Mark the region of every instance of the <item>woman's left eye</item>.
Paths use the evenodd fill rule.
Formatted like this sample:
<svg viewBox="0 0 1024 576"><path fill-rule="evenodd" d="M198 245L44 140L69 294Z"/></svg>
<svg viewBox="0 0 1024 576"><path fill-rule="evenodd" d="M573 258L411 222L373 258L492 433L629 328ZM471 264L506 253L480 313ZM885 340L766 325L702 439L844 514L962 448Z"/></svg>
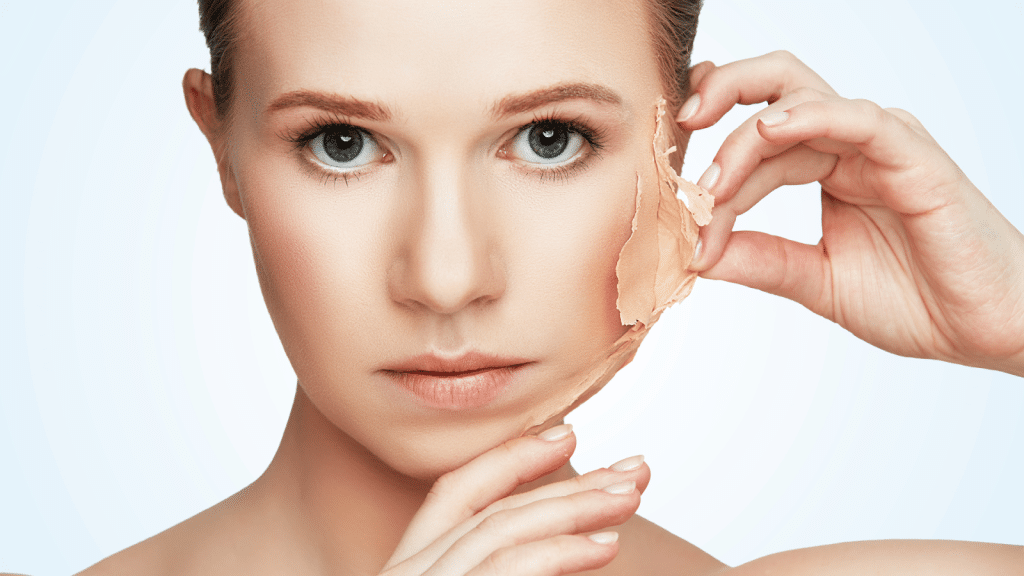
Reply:
<svg viewBox="0 0 1024 576"><path fill-rule="evenodd" d="M584 136L570 127L567 123L555 121L542 121L530 125L523 129L515 138L512 143L512 149L516 157L530 163L549 165L563 164L573 159L578 155L586 141Z"/></svg>
<svg viewBox="0 0 1024 576"><path fill-rule="evenodd" d="M332 125L324 129L317 135L309 140L309 148L313 155L321 162L329 167L342 170L359 168L380 159L383 153L381 147L369 133L359 128L349 125Z"/></svg>

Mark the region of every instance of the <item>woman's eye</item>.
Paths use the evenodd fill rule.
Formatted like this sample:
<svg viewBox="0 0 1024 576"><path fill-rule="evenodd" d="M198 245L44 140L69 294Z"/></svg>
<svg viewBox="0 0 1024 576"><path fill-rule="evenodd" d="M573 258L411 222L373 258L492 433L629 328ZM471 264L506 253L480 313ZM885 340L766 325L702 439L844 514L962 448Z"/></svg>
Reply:
<svg viewBox="0 0 1024 576"><path fill-rule="evenodd" d="M311 151L318 160L330 167L346 169L351 168L357 168L371 163L382 156L381 148L370 134L356 127L347 125L334 125L326 128L309 142Z"/></svg>
<svg viewBox="0 0 1024 576"><path fill-rule="evenodd" d="M582 148L586 140L581 134L573 130L566 123L554 121L543 121L531 125L520 132L513 142L512 147L516 156L525 161L538 164L562 164L576 157Z"/></svg>

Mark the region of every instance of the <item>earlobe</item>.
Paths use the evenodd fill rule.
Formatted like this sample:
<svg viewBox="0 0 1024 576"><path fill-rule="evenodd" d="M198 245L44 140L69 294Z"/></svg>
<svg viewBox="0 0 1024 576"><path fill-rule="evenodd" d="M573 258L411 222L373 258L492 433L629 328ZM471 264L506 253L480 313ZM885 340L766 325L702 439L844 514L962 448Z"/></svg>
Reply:
<svg viewBox="0 0 1024 576"><path fill-rule="evenodd" d="M186 71L183 80L183 91L187 107L191 116L207 139L214 154L225 198L230 208L241 217L245 218L228 152L224 122L218 115L214 98L211 75L201 70L192 68Z"/></svg>

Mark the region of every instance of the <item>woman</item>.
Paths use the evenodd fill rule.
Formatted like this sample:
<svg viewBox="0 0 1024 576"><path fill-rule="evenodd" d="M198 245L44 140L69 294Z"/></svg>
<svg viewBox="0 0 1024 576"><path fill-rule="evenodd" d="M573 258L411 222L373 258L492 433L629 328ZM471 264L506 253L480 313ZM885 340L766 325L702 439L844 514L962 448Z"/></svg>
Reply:
<svg viewBox="0 0 1024 576"><path fill-rule="evenodd" d="M649 184L654 102L669 90L652 47L628 40L650 33L641 5L551 13L536 2L494 19L493 5L447 13L417 2L397 21L389 50L380 50L378 38L361 34L383 20L379 3L317 13L313 4L295 3L288 10L254 5L239 21L242 30L266 31L238 39L231 104L219 112L210 78L191 70L184 81L190 110L214 147L228 204L248 223L264 296L301 383L283 444L268 472L249 488L216 508L94 567L92 571L332 572L453 573L535 566L540 574L598 568L619 554L609 573L651 572L654 567L710 572L723 568L715 559L631 515L650 474L636 459L573 480L567 461L574 437L557 422L579 393L572 376L588 370L625 331L616 305L616 263L633 218L637 175ZM939 260L954 251L948 246L922 246L924 257L909 261L935 289L922 300L959 308L944 318L939 344L914 338L932 325L905 333L877 329L903 310L867 306L850 322L844 292L813 285L832 277L844 287L868 274L842 276L844 257L864 255L842 244L853 225L825 230L834 275L780 266L788 261L811 269L825 262L823 251L761 241L750 234L728 237L731 219L780 183L820 180L844 203L826 203L826 226L852 213L846 205L869 198L878 219L901 229L876 198L890 206L903 187L872 178L877 163L909 148L893 173L916 185L899 170L918 161L945 195L927 206L898 204L900 210L921 215L906 242L933 238L952 218L928 219L955 195L971 216L952 221L996 231L966 260L1007 271L972 283L1000 292L980 298L1006 306L990 312L998 319L1018 318L1013 281L1021 260L1005 257L1021 238L955 170L909 116L831 97L828 87L795 59L779 54L722 68L704 65L694 68L693 93L678 113L684 130L709 126L736 101L770 100L778 103L738 130L700 182L717 196L716 217L705 230L693 269L787 295L893 351L1021 372L1015 340L1021 327L963 313L979 307L949 286L973 272ZM856 547L848 569L915 561L989 563L993 570L1017 566L1019 550L993 546L918 544L901 551L882 544ZM766 559L737 570L801 569L852 550L842 547ZM448 392L451 378L473 381L480 369L490 373L475 393ZM597 64L577 83L581 62L548 55L583 53ZM534 427L549 439L517 438L495 451L487 449ZM305 35L311 21L344 34ZM624 522L621 547L604 529ZM753 257L764 262L751 277L742 263ZM545 536L598 530L597 538ZM433 480L454 468L426 499ZM427 38L440 42L433 53L422 48ZM860 170L847 179L846 161ZM522 483L520 496L502 498Z"/></svg>

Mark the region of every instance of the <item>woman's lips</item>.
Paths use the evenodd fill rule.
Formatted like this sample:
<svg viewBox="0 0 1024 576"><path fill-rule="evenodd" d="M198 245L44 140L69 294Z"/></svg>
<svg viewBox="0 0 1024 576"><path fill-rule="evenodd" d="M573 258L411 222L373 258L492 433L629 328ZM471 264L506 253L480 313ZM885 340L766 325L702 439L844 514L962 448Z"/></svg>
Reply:
<svg viewBox="0 0 1024 576"><path fill-rule="evenodd" d="M473 352L456 357L446 358L432 354L421 355L381 370L394 381L411 392L429 407L451 410L478 408L487 405L512 383L515 373L532 361L526 359L499 357Z"/></svg>

